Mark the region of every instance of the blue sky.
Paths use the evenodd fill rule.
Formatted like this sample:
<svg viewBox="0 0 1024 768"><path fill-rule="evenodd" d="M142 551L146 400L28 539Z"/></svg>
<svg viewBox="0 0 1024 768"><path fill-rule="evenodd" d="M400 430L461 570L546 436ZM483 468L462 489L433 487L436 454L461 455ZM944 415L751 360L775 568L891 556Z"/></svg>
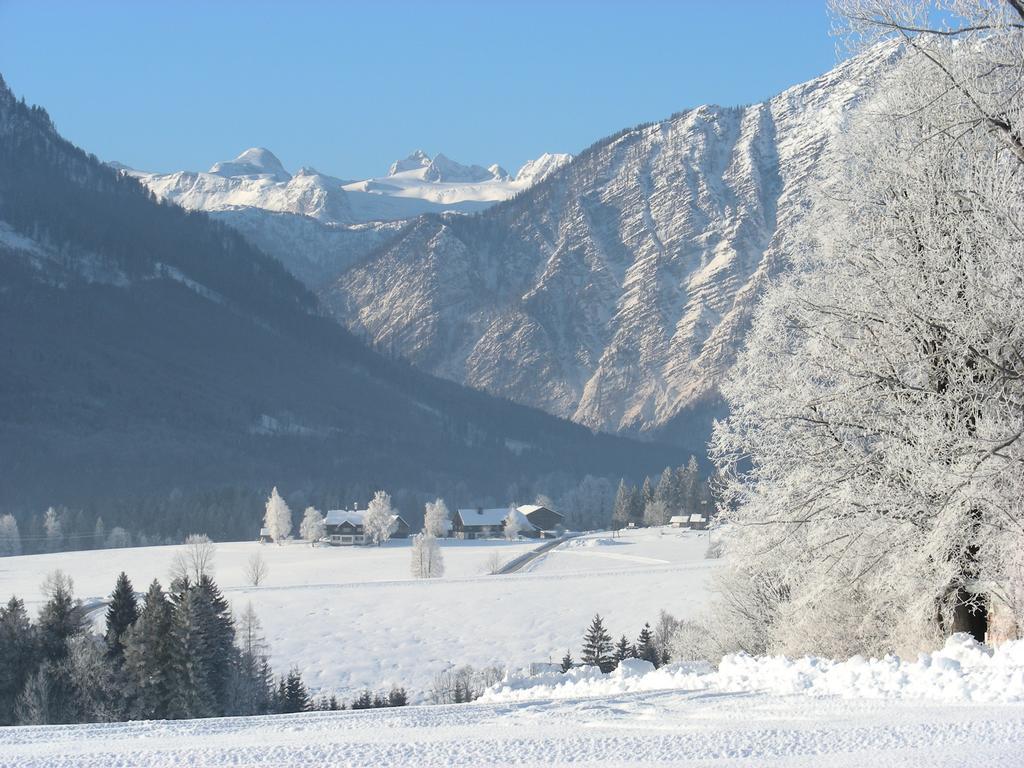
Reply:
<svg viewBox="0 0 1024 768"><path fill-rule="evenodd" d="M576 152L604 135L702 103L753 103L829 69L836 60L824 0L498 1L258 2L143 2L0 0L0 71L16 94L47 108L63 135L99 156L146 170L201 170L250 146L270 147L291 171L304 164L350 179L382 174L391 161L417 148L484 165L497 161L511 170L544 151Z"/></svg>

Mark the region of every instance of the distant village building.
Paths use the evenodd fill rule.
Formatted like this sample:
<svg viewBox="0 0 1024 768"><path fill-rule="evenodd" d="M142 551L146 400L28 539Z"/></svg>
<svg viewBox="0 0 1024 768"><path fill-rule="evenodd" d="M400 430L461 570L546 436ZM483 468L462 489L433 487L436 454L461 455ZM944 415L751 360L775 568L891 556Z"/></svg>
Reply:
<svg viewBox="0 0 1024 768"><path fill-rule="evenodd" d="M258 540L259 543L272 543L273 541L272 537L268 528L262 527L260 530Z"/></svg>
<svg viewBox="0 0 1024 768"><path fill-rule="evenodd" d="M509 512L508 508L477 508L473 509L458 509L452 521L452 534L454 538L467 540L497 537L502 534L504 527L504 522Z"/></svg>
<svg viewBox="0 0 1024 768"><path fill-rule="evenodd" d="M689 527L694 530L702 530L706 529L708 525L708 521L706 517L699 513L694 513L689 516Z"/></svg>
<svg viewBox="0 0 1024 768"><path fill-rule="evenodd" d="M451 535L458 539L481 539L501 536L504 531L506 519L509 513L509 508L477 508L458 509L451 523ZM515 508L526 518L529 524L519 531L520 535L532 538L553 538L559 536L564 529L564 516L546 507L537 505L522 505Z"/></svg>
<svg viewBox="0 0 1024 768"><path fill-rule="evenodd" d="M690 517L689 515L673 515L669 520L669 525L674 528L681 528L689 525Z"/></svg>
<svg viewBox="0 0 1024 768"><path fill-rule="evenodd" d="M365 533L364 522L368 510L329 510L325 517L325 537L331 545L339 546L360 545L368 544L369 540ZM398 514L392 516L392 538L407 538L410 534L410 525Z"/></svg>
<svg viewBox="0 0 1024 768"><path fill-rule="evenodd" d="M544 506L536 505L522 505L516 508L525 516L532 526L532 530L521 531L522 535L534 538L553 538L559 536L565 528L563 515Z"/></svg>

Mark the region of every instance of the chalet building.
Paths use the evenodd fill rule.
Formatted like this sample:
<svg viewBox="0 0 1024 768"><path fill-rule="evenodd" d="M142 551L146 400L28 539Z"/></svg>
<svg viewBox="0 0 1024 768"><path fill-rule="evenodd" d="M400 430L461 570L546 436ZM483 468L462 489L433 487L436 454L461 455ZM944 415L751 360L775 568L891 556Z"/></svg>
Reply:
<svg viewBox="0 0 1024 768"><path fill-rule="evenodd" d="M690 515L672 515L669 520L669 525L674 528L681 528L689 526Z"/></svg>
<svg viewBox="0 0 1024 768"><path fill-rule="evenodd" d="M523 514L534 529L521 531L522 535L534 538L550 538L557 537L565 529L564 516L544 506L534 505L522 505L516 508Z"/></svg>
<svg viewBox="0 0 1024 768"><path fill-rule="evenodd" d="M477 508L473 509L458 509L452 520L452 536L457 539L479 539L500 536L504 529L504 522L509 512L508 508Z"/></svg>
<svg viewBox="0 0 1024 768"><path fill-rule="evenodd" d="M325 517L325 535L331 545L361 545L366 543L366 538L364 530L364 520L368 510L329 510Z"/></svg>
<svg viewBox="0 0 1024 768"><path fill-rule="evenodd" d="M693 530L705 530L708 526L708 518L699 513L694 513L689 516L689 527Z"/></svg>
<svg viewBox="0 0 1024 768"><path fill-rule="evenodd" d="M273 541L269 528L262 527L259 533L258 542L262 544L267 543L272 543Z"/></svg>
<svg viewBox="0 0 1024 768"><path fill-rule="evenodd" d="M325 537L330 544L337 546L362 545L370 543L369 538L365 535L364 522L368 510L329 510L325 517ZM392 515L392 538L407 538L410 534L410 526L400 515Z"/></svg>

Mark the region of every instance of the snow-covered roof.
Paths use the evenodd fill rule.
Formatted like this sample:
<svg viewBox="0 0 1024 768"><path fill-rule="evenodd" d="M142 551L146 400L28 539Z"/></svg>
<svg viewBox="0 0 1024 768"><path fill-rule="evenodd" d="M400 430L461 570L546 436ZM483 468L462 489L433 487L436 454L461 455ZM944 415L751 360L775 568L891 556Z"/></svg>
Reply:
<svg viewBox="0 0 1024 768"><path fill-rule="evenodd" d="M265 527L262 527L259 532L259 536L264 537L269 537L270 533L269 528Z"/></svg>
<svg viewBox="0 0 1024 768"><path fill-rule="evenodd" d="M464 525L473 525L496 526L500 525L508 515L510 509L506 508L473 509L458 509L457 514Z"/></svg>
<svg viewBox="0 0 1024 768"><path fill-rule="evenodd" d="M669 518L669 523L682 523L689 522L690 517L683 515L675 515Z"/></svg>
<svg viewBox="0 0 1024 768"><path fill-rule="evenodd" d="M363 525L367 510L330 510L326 513L325 522L326 525L340 525L347 522L354 526Z"/></svg>
<svg viewBox="0 0 1024 768"><path fill-rule="evenodd" d="M516 509L525 515L528 515L541 509L544 509L545 507L538 505L521 505Z"/></svg>
<svg viewBox="0 0 1024 768"><path fill-rule="evenodd" d="M700 523L705 522L704 516L698 513L694 513L689 516L689 523Z"/></svg>

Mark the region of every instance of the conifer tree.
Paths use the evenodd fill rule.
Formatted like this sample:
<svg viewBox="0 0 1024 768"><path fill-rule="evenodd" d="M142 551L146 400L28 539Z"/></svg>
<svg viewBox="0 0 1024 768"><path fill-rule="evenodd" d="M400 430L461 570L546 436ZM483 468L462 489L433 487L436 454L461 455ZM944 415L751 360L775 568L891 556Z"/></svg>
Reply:
<svg viewBox="0 0 1024 768"><path fill-rule="evenodd" d="M297 668L292 668L282 681L283 693L283 700L282 713L295 713L309 711L311 702L307 689Z"/></svg>
<svg viewBox="0 0 1024 768"><path fill-rule="evenodd" d="M599 613L595 615L593 620L585 635L581 657L582 664L598 666L602 672L608 672L614 669L615 664L612 655L613 647L610 635L606 631Z"/></svg>
<svg viewBox="0 0 1024 768"><path fill-rule="evenodd" d="M127 632L124 641L124 663L133 699L133 710L136 717L144 719L164 719L182 716L178 666L180 659L176 652L175 639L172 633L172 609L158 581L154 580L147 591L138 619Z"/></svg>
<svg viewBox="0 0 1024 768"><path fill-rule="evenodd" d="M630 644L627 637L623 635L614 650L613 659L616 665L624 659L631 657L630 648Z"/></svg>
<svg viewBox="0 0 1024 768"><path fill-rule="evenodd" d="M569 650L568 649L565 655L561 661L561 672L564 673L570 670L574 665L574 661Z"/></svg>
<svg viewBox="0 0 1024 768"><path fill-rule="evenodd" d="M653 641L653 635L648 621L644 626L639 635L636 644L638 657L650 662L657 668L660 664L660 655Z"/></svg>
<svg viewBox="0 0 1024 768"><path fill-rule="evenodd" d="M123 644L125 633L138 620L139 612L132 584L125 573L121 572L117 579L106 614L106 629L105 638L108 650L108 655L119 663L123 658Z"/></svg>
<svg viewBox="0 0 1024 768"><path fill-rule="evenodd" d="M22 601L12 596L5 606L0 606L0 725L11 725L15 723L15 706L17 698L37 663L37 646L35 632Z"/></svg>
<svg viewBox="0 0 1024 768"><path fill-rule="evenodd" d="M405 688L393 687L390 691L387 698L387 706L391 707L404 706L408 703L408 697Z"/></svg>
<svg viewBox="0 0 1024 768"><path fill-rule="evenodd" d="M640 493L642 505L646 508L647 505L654 501L655 495L650 476L645 477Z"/></svg>
<svg viewBox="0 0 1024 768"><path fill-rule="evenodd" d="M613 529L620 529L626 527L631 518L632 512L633 496L636 491L628 486L623 478L619 484L614 503L612 515L612 525Z"/></svg>
<svg viewBox="0 0 1024 768"><path fill-rule="evenodd" d="M38 623L38 632L44 660L55 663L62 661L66 657L68 649L67 644L69 639L83 632L85 628L85 618L80 601L76 600L73 595L73 584L70 578L58 570L48 575L43 587L49 598L40 613Z"/></svg>

